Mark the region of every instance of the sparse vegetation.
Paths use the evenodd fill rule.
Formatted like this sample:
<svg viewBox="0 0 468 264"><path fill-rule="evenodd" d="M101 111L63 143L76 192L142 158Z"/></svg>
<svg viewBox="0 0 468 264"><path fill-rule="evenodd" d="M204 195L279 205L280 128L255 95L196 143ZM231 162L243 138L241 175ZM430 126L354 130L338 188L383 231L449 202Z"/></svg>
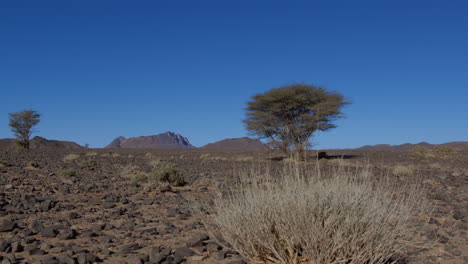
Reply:
<svg viewBox="0 0 468 264"><path fill-rule="evenodd" d="M412 166L404 165L400 164L393 166L393 173L394 175L403 176L408 176L413 174L414 170Z"/></svg>
<svg viewBox="0 0 468 264"><path fill-rule="evenodd" d="M214 228L238 251L249 260L264 263L312 263L316 264L345 263L353 264L390 262L402 248L405 236L410 235L409 220L418 212L420 191L413 185L400 186L393 181L376 177L371 173L357 173L342 169L333 173L319 177L296 167L292 167L277 178L270 174L246 176L240 179L237 185L232 187L227 194L220 193L214 200L214 204L210 209L212 223L207 225ZM394 191L399 191L401 195L394 197Z"/></svg>
<svg viewBox="0 0 468 264"><path fill-rule="evenodd" d="M434 147L432 151L433 156L437 157L438 158L447 158L452 157L457 153L453 149L447 146L441 145L437 145L439 146Z"/></svg>
<svg viewBox="0 0 468 264"><path fill-rule="evenodd" d="M138 174L136 175L131 178L131 182L134 183L143 183L148 181L148 178L146 174Z"/></svg>
<svg viewBox="0 0 468 264"><path fill-rule="evenodd" d="M92 157L97 156L98 156L98 152L96 151L89 151L84 155Z"/></svg>
<svg viewBox="0 0 468 264"><path fill-rule="evenodd" d="M67 155L63 158L64 163L65 162L73 162L79 159L81 157L79 156L81 155L72 153Z"/></svg>
<svg viewBox="0 0 468 264"><path fill-rule="evenodd" d="M10 113L9 126L11 127L12 131L16 137L17 142L23 149L28 150L30 147L30 138L33 132L32 128L37 125L40 121L41 114L34 110L25 110L18 112L14 113Z"/></svg>
<svg viewBox="0 0 468 264"><path fill-rule="evenodd" d="M66 169L62 171L59 174L60 177L67 177L76 176L77 174L77 172L73 169Z"/></svg>
<svg viewBox="0 0 468 264"><path fill-rule="evenodd" d="M167 162L161 162L157 164L156 164L155 168L147 175L149 183L150 182L165 182L175 186L182 186L185 182L185 181L179 170L176 166L175 164Z"/></svg>
<svg viewBox="0 0 468 264"><path fill-rule="evenodd" d="M327 130L337 127L333 122L337 119L343 116L341 110L348 103L341 94L325 90L324 88L311 85L301 84L294 84L288 86L272 89L264 93L253 96L246 109L247 118L244 120L247 130L257 137L271 139L270 144L286 152L292 149L297 151L299 155L310 145L310 139L314 132Z"/></svg>
<svg viewBox="0 0 468 264"><path fill-rule="evenodd" d="M93 160L85 160L81 162L77 165L81 168L84 169L92 169L96 168L97 164L97 161Z"/></svg>
<svg viewBox="0 0 468 264"><path fill-rule="evenodd" d="M420 161L427 157L429 152L428 149L422 146L416 146L414 147L413 147L410 153L411 158L416 159L414 160Z"/></svg>

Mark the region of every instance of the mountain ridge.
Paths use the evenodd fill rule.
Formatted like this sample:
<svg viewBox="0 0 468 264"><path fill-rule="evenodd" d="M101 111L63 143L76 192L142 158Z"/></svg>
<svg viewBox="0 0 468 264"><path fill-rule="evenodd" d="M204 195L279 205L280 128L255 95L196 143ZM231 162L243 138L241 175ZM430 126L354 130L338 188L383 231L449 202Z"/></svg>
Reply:
<svg viewBox="0 0 468 264"><path fill-rule="evenodd" d="M108 145L104 148L139 148L162 149L184 149L195 148L189 141L187 138L173 132L167 131L167 132L155 135L133 137L127 138L120 136L116 138Z"/></svg>

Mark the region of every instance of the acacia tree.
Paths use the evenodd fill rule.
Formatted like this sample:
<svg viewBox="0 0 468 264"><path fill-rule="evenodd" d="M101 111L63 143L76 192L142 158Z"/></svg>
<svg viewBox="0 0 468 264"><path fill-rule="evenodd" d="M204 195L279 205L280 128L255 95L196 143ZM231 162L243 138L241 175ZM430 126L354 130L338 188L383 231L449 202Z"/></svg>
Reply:
<svg viewBox="0 0 468 264"><path fill-rule="evenodd" d="M247 102L246 117L244 121L246 128L251 134L260 138L267 138L271 140L271 144L281 149L287 153L291 150L295 150L298 154L302 154L307 147L310 146L310 139L314 132L318 130L323 131L337 127L333 122L337 119L343 117L341 110L344 105L349 104L344 98L344 96L336 92L328 91L321 87L304 84L292 84L292 85L271 89L264 93L252 96L251 101Z"/></svg>
<svg viewBox="0 0 468 264"><path fill-rule="evenodd" d="M14 113L10 113L9 126L11 127L12 131L16 137L18 144L23 148L27 150L30 146L30 138L33 132L32 128L40 122L40 118L41 114L34 110L25 110L18 112Z"/></svg>

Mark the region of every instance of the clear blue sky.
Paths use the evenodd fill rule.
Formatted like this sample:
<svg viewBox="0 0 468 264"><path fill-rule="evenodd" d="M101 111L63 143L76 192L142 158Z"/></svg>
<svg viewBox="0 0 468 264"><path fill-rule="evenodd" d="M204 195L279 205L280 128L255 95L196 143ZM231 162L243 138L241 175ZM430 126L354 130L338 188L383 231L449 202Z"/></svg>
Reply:
<svg viewBox="0 0 468 264"><path fill-rule="evenodd" d="M354 102L344 110L348 118L338 122L338 129L320 134L313 140L321 148L343 148L382 143L396 144L425 141L432 143L468 140L468 0L415 1L408 0L368 1L219 1L46 1L0 1L0 138L13 136L8 127L8 113L32 107L44 115L36 134L51 139L76 141L81 144L88 143L93 147L102 147L119 135L127 137L161 133L169 130L184 135L196 146L223 139L247 135L242 122L245 104L251 95L294 82L322 85L331 90L339 91Z"/></svg>

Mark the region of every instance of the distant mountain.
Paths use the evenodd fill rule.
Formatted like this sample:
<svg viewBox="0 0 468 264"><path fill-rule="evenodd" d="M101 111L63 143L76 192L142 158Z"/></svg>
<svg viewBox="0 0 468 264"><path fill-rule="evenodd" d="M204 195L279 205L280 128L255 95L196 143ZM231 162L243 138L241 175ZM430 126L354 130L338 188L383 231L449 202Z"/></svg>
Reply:
<svg viewBox="0 0 468 264"><path fill-rule="evenodd" d="M432 144L425 142L418 143L416 144L407 143L399 145L380 144L376 145L367 145L356 149L359 149L357 150L374 151L379 151L383 150L388 151L407 151L412 149L416 146L421 146L430 149L440 145L449 147L457 151L468 151L468 142L460 141L458 142L452 142L441 144Z"/></svg>
<svg viewBox="0 0 468 264"><path fill-rule="evenodd" d="M110 144L105 147L106 148L116 148L120 147L120 146L125 139L125 137L120 136L118 137L111 142Z"/></svg>
<svg viewBox="0 0 468 264"><path fill-rule="evenodd" d="M190 143L187 138L175 133L171 132L167 132L161 134L149 136L142 136L129 138L119 137L113 140L106 148L142 148L165 149L178 149L195 148Z"/></svg>
<svg viewBox="0 0 468 264"><path fill-rule="evenodd" d="M200 148L203 148L201 149L223 150L264 150L269 148L259 140L246 137L241 137L243 138L234 138L226 139L216 142L208 144Z"/></svg>
<svg viewBox="0 0 468 264"><path fill-rule="evenodd" d="M51 140L41 137L37 136L30 140L30 149L83 149L84 147L74 142L65 141ZM7 138L5 139L0 139L0 149L9 150L13 150L18 149L15 139Z"/></svg>

